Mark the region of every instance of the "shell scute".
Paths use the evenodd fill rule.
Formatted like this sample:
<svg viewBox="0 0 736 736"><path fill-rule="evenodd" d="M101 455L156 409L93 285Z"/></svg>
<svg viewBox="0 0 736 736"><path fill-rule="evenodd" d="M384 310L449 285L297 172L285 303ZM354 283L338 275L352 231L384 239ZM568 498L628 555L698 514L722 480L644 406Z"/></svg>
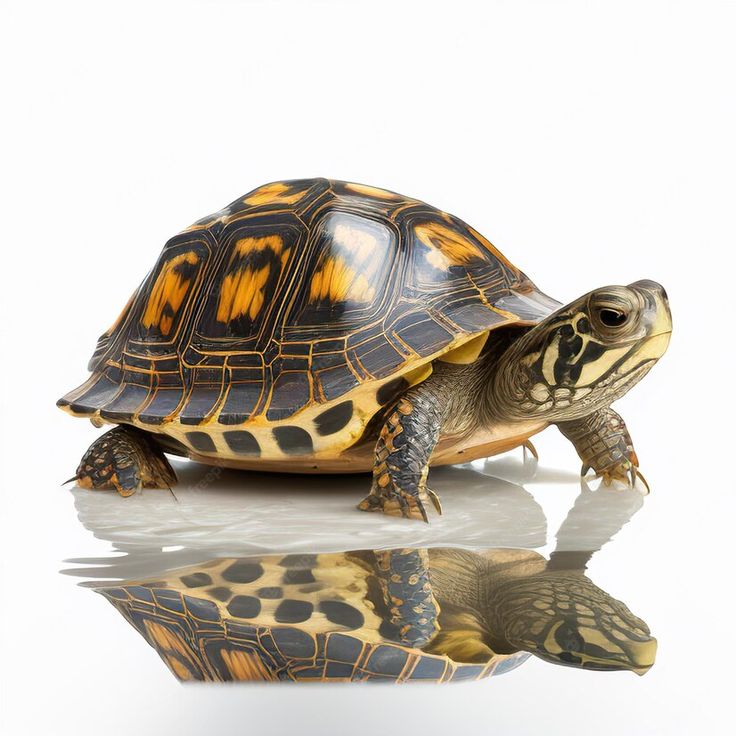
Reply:
<svg viewBox="0 0 736 736"><path fill-rule="evenodd" d="M319 179L274 182L254 190L171 239L113 327L101 337L90 365L92 378L58 402L74 414L136 424L171 435L197 453L203 451L188 440L193 425L212 438L206 453L236 457L238 452L223 434L242 424L254 437L263 459L340 452L361 437L361 429L380 408L382 387L413 373L422 365L498 326L521 321L532 324L557 307L480 234L456 218L416 200L363 185ZM346 400L353 403L352 414L340 431L323 432L321 415ZM296 443L294 429L303 432Z"/></svg>

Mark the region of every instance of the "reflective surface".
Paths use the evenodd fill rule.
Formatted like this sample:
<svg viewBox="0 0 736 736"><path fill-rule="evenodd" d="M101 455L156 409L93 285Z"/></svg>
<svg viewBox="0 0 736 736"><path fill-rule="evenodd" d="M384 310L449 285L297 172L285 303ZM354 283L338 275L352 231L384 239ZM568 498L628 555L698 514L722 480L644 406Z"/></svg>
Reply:
<svg viewBox="0 0 736 736"><path fill-rule="evenodd" d="M316 724L327 718L327 733L342 733L342 724L352 722L357 733L372 733L383 718L373 706L375 687L324 683L317 687L248 683L240 687L200 684L181 688L172 672L175 648L160 654L123 616L125 610L89 588L116 588L138 582L168 582L166 588L202 600L202 588L183 589L178 579L213 560L311 554L332 556L351 550L428 549L430 556L440 549L468 550L474 555L509 549L526 551L546 568L550 558L576 565L601 590L646 622L658 642L655 665L641 678L626 672L602 672L550 663L535 653L504 677L472 680L448 688L431 685L380 688L380 701L397 713L404 712L408 697L417 705L419 722L451 730L460 704L470 733L487 733L487 724L479 715L492 705L505 731L521 720L534 732L539 716L521 706L533 695L540 708L575 707L590 715L605 705L610 719L602 732L614 733L636 714L667 713L664 724L701 722L696 703L726 689L728 660L719 651L714 615L727 607L729 588L717 568L729 519L717 509L726 486L690 486L690 493L680 493L663 471L649 498L636 493L582 492L575 473L550 467L549 462L570 466L565 439L546 432L538 443L543 465L523 464L520 450L474 466L432 470L432 481L445 498L444 514L427 525L354 511L365 477L303 478L228 472L213 478L209 468L181 462L176 468L182 479L175 498L166 491L146 491L131 498L59 487L70 458L90 430L82 427L77 436L60 434L37 494L18 479L5 499L6 540L16 539L4 561L6 611L13 610L13 626L3 630L10 669L6 694L22 691L48 705L32 711L8 704L14 723L34 722L46 734L62 722L62 732L96 734L103 720L113 734L129 733L129 718L109 722L110 710L142 709L150 715L149 733L165 731L173 718L182 733L195 735L214 720L224 726L254 713L269 733L297 732L305 716ZM226 610L233 597L251 594L241 588L217 611L225 625L287 627L303 633L303 622L285 625L263 617L246 621ZM252 677L252 669L232 655L221 677ZM386 643L371 638L364 627L333 632L358 638L361 648ZM413 662L417 651L454 662L468 657L401 645ZM454 623L444 622L446 632L463 631L456 645L475 641ZM211 659L189 661L179 676L198 669ZM654 447L655 464L667 470L666 457ZM450 612L446 593L440 591L439 608ZM274 613L279 603L263 602L262 611ZM185 616L168 617L186 625ZM213 679L219 670L205 669ZM146 616L145 604L136 613Z"/></svg>
<svg viewBox="0 0 736 736"><path fill-rule="evenodd" d="M733 270L736 110L732 88L734 4L661 2L620 4L542 3L461 3L385 4L293 2L147 3L135 8L74 0L7 4L3 44L13 114L3 117L7 135L2 326L0 569L0 732L14 736L300 735L448 734L521 736L730 734L733 730L733 570L736 497L730 450L736 442L733 406ZM553 665L533 655L508 675L453 685L180 684L150 646L107 600L78 583L145 579L154 572L145 565L118 573L110 564L132 565L131 543L145 555L181 555L211 537L203 489L196 512L167 527L160 541L143 540L130 525L148 503L174 503L167 493L120 500L101 496L106 526L93 532L78 521L73 492L61 486L97 433L86 422L73 422L53 406L60 393L81 381L82 365L101 329L111 323L167 235L241 190L245 182L316 173L384 183L452 211L495 240L513 261L565 302L590 285L653 278L667 284L678 331L654 374L619 402L653 491L636 514L589 562L586 575L645 621L659 642L655 665L642 677ZM293 479L225 475L210 488L229 505L233 528L252 519L249 548L237 532L209 558L260 556L290 550L287 532L269 539L292 516L323 538L345 534L321 551L427 546L436 532L440 546L463 545L456 515L468 513L476 548L520 546L517 541L484 535L483 515L503 511L504 484L480 481L471 494L459 483L440 488L445 516L379 536L369 515L353 511L367 489L328 487L300 494ZM553 428L535 439L543 467L569 471L537 483L520 478L518 453L495 459L487 472L525 487L533 549L549 559L559 529L579 494L576 452ZM191 467L182 486L195 487L209 470ZM166 564L168 570L204 562L205 553ZM94 568L94 575L59 575L59 569ZM354 537L358 524L370 523L371 538ZM185 529L191 521L202 524L199 538Z"/></svg>
<svg viewBox="0 0 736 736"><path fill-rule="evenodd" d="M95 534L109 539L120 555L69 560L79 566L65 570L102 594L158 653L174 675L181 680L430 681L439 682L478 679L512 670L533 654L548 662L592 670L628 669L643 675L653 664L657 645L646 624L584 574L590 559L643 505L639 491L583 486L558 531L548 558L533 550L546 544L546 519L541 507L521 484L491 477L493 469L537 481L556 474L510 457L506 460L446 469L435 473L435 485L454 489L453 503L461 512L449 515L442 528L381 517L366 528L364 514L346 514L340 507L349 491L359 492L363 478L335 477L331 488L275 494L266 490L269 479L251 475L250 503L244 507L241 494L224 488L228 477L182 484L176 495L147 491L130 503L115 494L74 490L80 521ZM346 548L360 539L372 549ZM182 464L184 474L202 472L199 468ZM314 504L314 510L300 512L299 507ZM266 521L281 517L279 525Z"/></svg>

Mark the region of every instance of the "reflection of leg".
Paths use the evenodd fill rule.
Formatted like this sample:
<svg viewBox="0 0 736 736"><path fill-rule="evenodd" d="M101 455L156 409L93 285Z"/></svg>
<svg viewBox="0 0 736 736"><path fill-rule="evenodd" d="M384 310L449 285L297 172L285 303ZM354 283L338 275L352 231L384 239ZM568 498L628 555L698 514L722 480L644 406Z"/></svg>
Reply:
<svg viewBox="0 0 736 736"><path fill-rule="evenodd" d="M118 426L101 436L89 447L78 466L75 478L79 486L95 490L108 489L115 489L123 496L130 496L142 487L155 488L169 488L176 483L176 475L161 450L154 443L146 432L127 426Z"/></svg>
<svg viewBox="0 0 736 736"><path fill-rule="evenodd" d="M555 549L550 556L547 569L574 569L582 571L586 568L589 558L615 536L642 506L644 501L641 493L635 489L616 490L601 488L594 492L590 490L586 484L582 484L582 489L557 532Z"/></svg>
<svg viewBox="0 0 736 736"><path fill-rule="evenodd" d="M426 549L397 549L386 551L376 551L376 572L382 588L384 600L389 612L389 621L395 628L400 641L410 646L421 646L428 642L437 631L437 617L439 609L433 596L429 573L429 557Z"/></svg>
<svg viewBox="0 0 736 736"><path fill-rule="evenodd" d="M604 484L609 485L616 479L634 487L637 476L649 487L638 469L639 462L626 426L622 418L610 408L606 408L577 420L557 423L558 428L573 444L583 462L582 474L585 475L592 468L596 474L602 477Z"/></svg>
<svg viewBox="0 0 736 736"><path fill-rule="evenodd" d="M526 453L529 452L536 461L540 460L538 452L536 448L530 440L526 440L522 446L524 453L524 459L526 459Z"/></svg>

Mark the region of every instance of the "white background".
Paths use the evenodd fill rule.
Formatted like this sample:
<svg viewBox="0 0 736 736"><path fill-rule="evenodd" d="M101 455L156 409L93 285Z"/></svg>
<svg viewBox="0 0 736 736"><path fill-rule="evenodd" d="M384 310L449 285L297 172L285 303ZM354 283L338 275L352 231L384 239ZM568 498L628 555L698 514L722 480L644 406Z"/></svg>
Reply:
<svg viewBox="0 0 736 736"><path fill-rule="evenodd" d="M9 736L18 734L373 733L628 734L725 733L732 722L734 447L734 202L736 198L735 5L729 2L377 2L16 2L4 1L0 26L3 227L0 271L2 486L2 722ZM181 687L137 634L101 599L58 572L64 558L103 555L110 548L77 523L71 491L59 488L96 432L54 409L55 398L81 382L97 336L110 324L169 236L263 182L321 175L373 184L423 199L472 223L550 294L565 302L596 286L652 277L667 286L676 326L670 350L653 372L620 403L654 493L617 541L593 560L591 577L647 620L660 642L658 663L643 679L626 673L583 673L535 661L496 680L445 688L283 687ZM532 486L554 529L575 494L570 482ZM543 465L575 471L579 461L552 429L538 439ZM452 519L451 494L443 496Z"/></svg>

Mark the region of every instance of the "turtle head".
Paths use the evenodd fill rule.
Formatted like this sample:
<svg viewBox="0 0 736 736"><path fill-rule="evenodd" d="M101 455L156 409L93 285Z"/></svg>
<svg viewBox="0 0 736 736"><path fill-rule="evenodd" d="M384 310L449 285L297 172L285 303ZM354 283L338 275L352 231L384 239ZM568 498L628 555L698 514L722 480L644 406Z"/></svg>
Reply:
<svg viewBox="0 0 736 736"><path fill-rule="evenodd" d="M492 385L493 402L508 418L529 419L536 418L551 422L579 418L611 404L625 393L646 374L667 349L672 327L670 310L665 289L653 281L639 281L626 286L609 286L596 289L557 311L514 342L502 357Z"/></svg>
<svg viewBox="0 0 736 736"><path fill-rule="evenodd" d="M630 612L626 605L612 597L579 572L560 572L545 572L531 577L507 581L494 602L495 627L511 648L530 652L547 661L568 666L596 670L629 670L642 675L654 664L657 645L646 623Z"/></svg>

